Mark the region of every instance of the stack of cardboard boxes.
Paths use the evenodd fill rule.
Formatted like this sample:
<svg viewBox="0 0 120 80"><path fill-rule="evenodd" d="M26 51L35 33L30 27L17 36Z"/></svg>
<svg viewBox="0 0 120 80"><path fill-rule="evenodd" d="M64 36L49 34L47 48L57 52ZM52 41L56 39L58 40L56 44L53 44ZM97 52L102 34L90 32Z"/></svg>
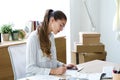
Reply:
<svg viewBox="0 0 120 80"><path fill-rule="evenodd" d="M80 37L79 41L81 41L79 43L75 43L74 45L74 49L72 53L72 63L78 64L81 63L97 59L101 60L105 60L106 58L106 53L104 44L100 42L100 34L96 32L79 32L79 39Z"/></svg>

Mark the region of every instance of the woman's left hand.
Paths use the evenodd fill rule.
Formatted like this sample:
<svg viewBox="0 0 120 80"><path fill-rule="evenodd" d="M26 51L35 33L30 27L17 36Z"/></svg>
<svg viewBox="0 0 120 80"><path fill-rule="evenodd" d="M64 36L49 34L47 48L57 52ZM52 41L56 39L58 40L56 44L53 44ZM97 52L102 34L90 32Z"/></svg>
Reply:
<svg viewBox="0 0 120 80"><path fill-rule="evenodd" d="M73 64L70 64L66 65L67 69L78 70L77 66Z"/></svg>

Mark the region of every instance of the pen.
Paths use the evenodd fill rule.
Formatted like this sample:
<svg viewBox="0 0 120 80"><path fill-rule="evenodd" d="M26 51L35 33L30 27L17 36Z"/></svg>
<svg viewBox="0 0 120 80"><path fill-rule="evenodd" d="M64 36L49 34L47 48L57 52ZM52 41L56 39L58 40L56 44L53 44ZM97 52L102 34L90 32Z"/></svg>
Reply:
<svg viewBox="0 0 120 80"><path fill-rule="evenodd" d="M79 71L83 70L84 67L82 67L76 72L81 72Z"/></svg>

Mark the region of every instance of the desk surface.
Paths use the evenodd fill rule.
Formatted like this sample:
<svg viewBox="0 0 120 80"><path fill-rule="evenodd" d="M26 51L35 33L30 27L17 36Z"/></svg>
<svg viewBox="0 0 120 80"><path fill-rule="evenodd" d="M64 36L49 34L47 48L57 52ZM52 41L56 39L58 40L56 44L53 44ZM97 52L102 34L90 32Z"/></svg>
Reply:
<svg viewBox="0 0 120 80"><path fill-rule="evenodd" d="M26 39L22 39L24 40L11 41L6 41L0 42L0 48L13 45L22 44L26 43Z"/></svg>
<svg viewBox="0 0 120 80"><path fill-rule="evenodd" d="M109 62L98 60L95 60L91 61L77 65L78 67L79 68L83 66L85 67L81 70L81 73L101 73L103 69L104 66L113 66L117 67L120 66L120 64L116 64L111 62ZM18 80L42 80L40 79L45 80L60 80L61 77L63 79L66 80L63 78L70 77L70 74L69 76L63 75L56 76L54 75L55 76L43 75L45 76L41 75L36 75L38 76L33 76L21 79ZM111 79L101 79L104 80L113 80ZM75 79L74 79L72 80L77 80ZM74 72L73 74L75 75ZM79 80L79 79L78 78L78 80ZM93 78L93 80L94 80L94 79Z"/></svg>
<svg viewBox="0 0 120 80"><path fill-rule="evenodd" d="M91 61L84 63L78 65L78 67L84 66L84 69L80 72L91 73L97 73L95 72L101 73L103 71L103 67L110 66L119 67L120 65L120 64L118 64L110 62L98 60L94 60L92 61ZM111 79L102 79L105 80L113 80Z"/></svg>
<svg viewBox="0 0 120 80"><path fill-rule="evenodd" d="M108 66L112 66L116 67L120 66L120 64L117 64L110 62L99 60L95 60L87 62L86 62L78 65L78 67L84 66L84 69L80 72L102 72L103 68L103 67Z"/></svg>

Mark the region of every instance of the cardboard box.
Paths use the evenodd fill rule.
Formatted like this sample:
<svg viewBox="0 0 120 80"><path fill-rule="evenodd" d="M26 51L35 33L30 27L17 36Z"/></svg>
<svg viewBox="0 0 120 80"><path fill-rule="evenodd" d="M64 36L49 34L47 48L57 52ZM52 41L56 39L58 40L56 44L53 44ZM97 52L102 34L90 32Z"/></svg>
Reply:
<svg viewBox="0 0 120 80"><path fill-rule="evenodd" d="M82 53L86 53L99 52L105 52L104 45L105 44L100 43L102 44L95 44L89 45L91 44L86 45L78 43L74 44L74 52Z"/></svg>
<svg viewBox="0 0 120 80"><path fill-rule="evenodd" d="M72 60L72 63L77 64L78 64L90 61L98 59L96 60L106 60L106 55L107 53L106 52L102 52L90 53L78 53L78 54L77 56L75 52L72 52L72 58L71 56ZM77 58L79 55L79 60L78 58L79 63L77 63Z"/></svg>
<svg viewBox="0 0 120 80"><path fill-rule="evenodd" d="M100 42L100 34L96 32L79 32L79 37L80 43L85 44L99 44Z"/></svg>
<svg viewBox="0 0 120 80"><path fill-rule="evenodd" d="M103 52L99 53L91 53L79 54L79 63L82 63L94 60L98 59L99 60L106 60L106 52Z"/></svg>
<svg viewBox="0 0 120 80"><path fill-rule="evenodd" d="M55 37L55 41L56 51L57 55L56 53L57 56L57 59L62 62L65 63L66 63L66 40L65 36L61 36L63 37Z"/></svg>

